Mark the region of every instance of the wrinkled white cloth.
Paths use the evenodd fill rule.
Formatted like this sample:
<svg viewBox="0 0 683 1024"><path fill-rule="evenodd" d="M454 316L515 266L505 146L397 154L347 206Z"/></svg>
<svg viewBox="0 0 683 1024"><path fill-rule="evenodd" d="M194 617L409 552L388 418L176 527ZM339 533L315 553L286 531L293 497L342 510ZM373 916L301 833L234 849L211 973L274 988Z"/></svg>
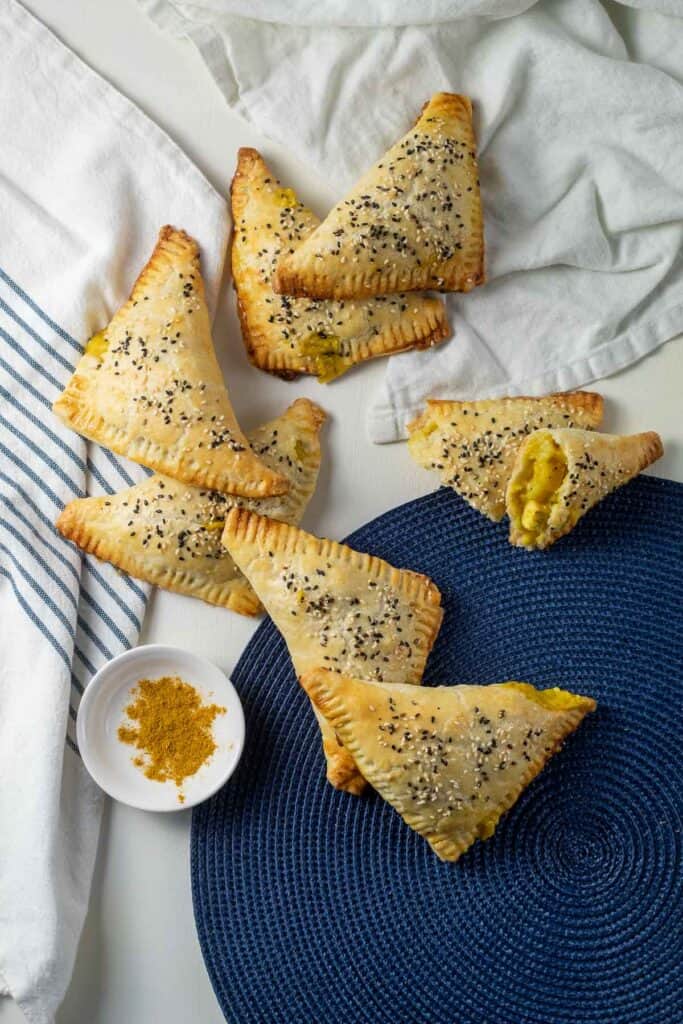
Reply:
<svg viewBox="0 0 683 1024"><path fill-rule="evenodd" d="M423 101L436 90L462 91L473 97L484 203L488 284L467 296L448 296L447 305L456 336L433 351L394 356L368 420L370 437L379 442L398 439L426 396L471 398L574 388L627 366L683 330L683 8L682 0L630 0L630 7L585 0L298 0L138 0L160 26L194 41L230 105L259 129L317 168L340 194L411 124Z"/></svg>
<svg viewBox="0 0 683 1024"><path fill-rule="evenodd" d="M170 221L186 229L200 241L210 303L215 304L227 240L228 218L224 201L162 131L75 56L14 0L0 0L0 225L0 682L0 991L13 995L31 1024L51 1022L69 981L88 900L101 814L102 796L84 769L76 748L74 722L80 692L101 664L137 641L148 589L78 550L61 538L52 525L66 501L86 493L121 489L140 477L141 470L64 428L53 415L50 406L70 375L85 339L102 326L127 296L134 278L151 252L160 226Z"/></svg>

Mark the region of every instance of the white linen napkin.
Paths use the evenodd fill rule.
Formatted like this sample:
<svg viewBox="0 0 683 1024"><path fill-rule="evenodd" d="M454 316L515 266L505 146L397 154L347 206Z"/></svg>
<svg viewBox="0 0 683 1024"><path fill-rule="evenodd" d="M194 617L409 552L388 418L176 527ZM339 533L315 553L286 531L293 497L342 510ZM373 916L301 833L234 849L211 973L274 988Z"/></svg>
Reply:
<svg viewBox="0 0 683 1024"><path fill-rule="evenodd" d="M79 695L96 669L137 640L148 589L78 551L57 534L52 523L66 501L86 493L117 490L137 480L144 471L71 433L51 413L51 404L69 376L85 340L106 322L126 297L134 279L153 248L159 227L169 222L185 228L200 242L210 304L213 309L223 263L228 221L224 201L162 131L75 56L14 0L0 0L0 137L0 511L0 987L15 998L32 1024L51 1022L69 981L88 898L100 820L101 794L86 773L75 747L74 722Z"/></svg>
<svg viewBox="0 0 683 1024"><path fill-rule="evenodd" d="M588 0L399 0L138 0L160 26L194 41L229 103L262 132L291 149L333 183L339 195L412 123L422 102L436 90L462 91L474 98L485 218L488 284L467 296L450 296L447 301L456 336L431 352L394 356L368 420L369 436L378 443L398 439L426 396L468 398L572 389L625 367L683 330L683 29L682 0L630 0L636 11Z"/></svg>

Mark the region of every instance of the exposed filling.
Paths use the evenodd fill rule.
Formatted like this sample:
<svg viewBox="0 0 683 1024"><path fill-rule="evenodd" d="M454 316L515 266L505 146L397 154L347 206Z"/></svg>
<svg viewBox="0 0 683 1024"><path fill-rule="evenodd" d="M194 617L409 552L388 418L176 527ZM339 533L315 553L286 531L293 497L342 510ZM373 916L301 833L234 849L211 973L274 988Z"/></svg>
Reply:
<svg viewBox="0 0 683 1024"><path fill-rule="evenodd" d="M90 338L85 347L85 353L93 356L99 360L101 360L107 351L110 343L103 332L98 332Z"/></svg>
<svg viewBox="0 0 683 1024"><path fill-rule="evenodd" d="M525 698L549 710L571 710L584 707L586 698L574 694L556 687L543 690L538 690L530 684L522 682L508 682L501 685L519 692L523 694Z"/></svg>
<svg viewBox="0 0 683 1024"><path fill-rule="evenodd" d="M350 364L342 354L341 340L335 335L327 334L323 331L315 331L301 340L301 354L313 360L316 375L321 383L327 383L344 373Z"/></svg>
<svg viewBox="0 0 683 1024"><path fill-rule="evenodd" d="M477 824L476 831L476 836L481 840L485 840L491 838L494 834L502 813L501 811L496 810L487 815Z"/></svg>
<svg viewBox="0 0 683 1024"><path fill-rule="evenodd" d="M275 198L278 205L284 208L290 208L296 206L298 202L296 194L292 188L280 188L275 191Z"/></svg>
<svg viewBox="0 0 683 1024"><path fill-rule="evenodd" d="M433 421L427 421L420 429L413 431L412 435L410 436L409 441L413 439L417 441L425 440L438 429L437 423Z"/></svg>
<svg viewBox="0 0 683 1024"><path fill-rule="evenodd" d="M213 531L222 530L225 525L225 519L213 519L203 524L203 528L208 531Z"/></svg>
<svg viewBox="0 0 683 1024"><path fill-rule="evenodd" d="M510 515L514 525L520 531L522 543L532 547L537 538L544 533L550 516L559 496L559 491L567 472L567 462L561 447L546 433L529 440L524 453L523 464L512 483L509 506Z"/></svg>

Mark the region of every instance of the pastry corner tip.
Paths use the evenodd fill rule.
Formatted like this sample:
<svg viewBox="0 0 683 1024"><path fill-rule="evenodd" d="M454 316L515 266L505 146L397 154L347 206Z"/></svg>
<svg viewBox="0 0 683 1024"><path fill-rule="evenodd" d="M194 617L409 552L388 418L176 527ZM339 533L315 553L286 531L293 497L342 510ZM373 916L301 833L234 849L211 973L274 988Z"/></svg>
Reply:
<svg viewBox="0 0 683 1024"><path fill-rule="evenodd" d="M648 431L641 435L645 446L645 456L647 459L647 465L651 464L663 456L664 452L664 446L660 434L655 431Z"/></svg>
<svg viewBox="0 0 683 1024"><path fill-rule="evenodd" d="M302 396L294 401L287 411L296 415L302 414L305 419L312 425L314 429L319 429L328 418L328 414L325 409L313 400L305 396Z"/></svg>

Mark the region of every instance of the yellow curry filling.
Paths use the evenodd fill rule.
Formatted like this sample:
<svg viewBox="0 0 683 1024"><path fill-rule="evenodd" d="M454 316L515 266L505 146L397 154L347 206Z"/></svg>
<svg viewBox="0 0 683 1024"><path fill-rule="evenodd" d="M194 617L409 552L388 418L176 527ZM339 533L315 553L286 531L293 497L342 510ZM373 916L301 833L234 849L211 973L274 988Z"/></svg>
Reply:
<svg viewBox="0 0 683 1024"><path fill-rule="evenodd" d="M225 523L225 519L213 519L202 525L204 529L211 532L224 529Z"/></svg>
<svg viewBox="0 0 683 1024"><path fill-rule="evenodd" d="M502 815L502 811L498 810L492 812L481 819L476 827L476 837L481 840L485 840L493 836L495 832L498 823Z"/></svg>
<svg viewBox="0 0 683 1024"><path fill-rule="evenodd" d="M308 454L308 448L301 440L297 439L294 446L294 451L296 459L300 462L304 462Z"/></svg>
<svg viewBox="0 0 683 1024"><path fill-rule="evenodd" d="M92 336L86 344L84 349L85 353L93 356L99 360L101 360L107 351L110 343L103 332L98 332Z"/></svg>
<svg viewBox="0 0 683 1024"><path fill-rule="evenodd" d="M296 194L292 188L281 188L275 191L275 199L278 205L284 208L292 207L296 206L298 202Z"/></svg>
<svg viewBox="0 0 683 1024"><path fill-rule="evenodd" d="M532 685L524 682L511 681L500 685L508 689L517 691L529 700L549 711L561 711L584 710L588 704L589 711L595 706L592 699L563 690L557 687L539 690ZM502 815L502 810L493 810L477 824L477 837L482 840L486 840L494 834L499 820Z"/></svg>
<svg viewBox="0 0 683 1024"><path fill-rule="evenodd" d="M438 429L437 423L433 421L428 421L419 429L413 431L408 440L413 443L422 441L426 441L428 437Z"/></svg>
<svg viewBox="0 0 683 1024"><path fill-rule="evenodd" d="M548 710L573 710L583 708L587 701L592 707L592 700L588 698L555 687L543 690L539 690L528 683L511 681L503 684L506 688L518 691L526 698Z"/></svg>
<svg viewBox="0 0 683 1024"><path fill-rule="evenodd" d="M335 335L329 335L322 331L316 331L305 337L301 343L301 354L312 359L315 372L320 383L328 383L345 372L351 364L342 354L341 340Z"/></svg>
<svg viewBox="0 0 683 1024"><path fill-rule="evenodd" d="M558 499L559 491L567 472L566 458L560 446L549 435L545 434L529 441L525 448L523 465L511 487L510 504L510 513L515 526L521 531L523 544L531 546L546 529L552 510Z"/></svg>

